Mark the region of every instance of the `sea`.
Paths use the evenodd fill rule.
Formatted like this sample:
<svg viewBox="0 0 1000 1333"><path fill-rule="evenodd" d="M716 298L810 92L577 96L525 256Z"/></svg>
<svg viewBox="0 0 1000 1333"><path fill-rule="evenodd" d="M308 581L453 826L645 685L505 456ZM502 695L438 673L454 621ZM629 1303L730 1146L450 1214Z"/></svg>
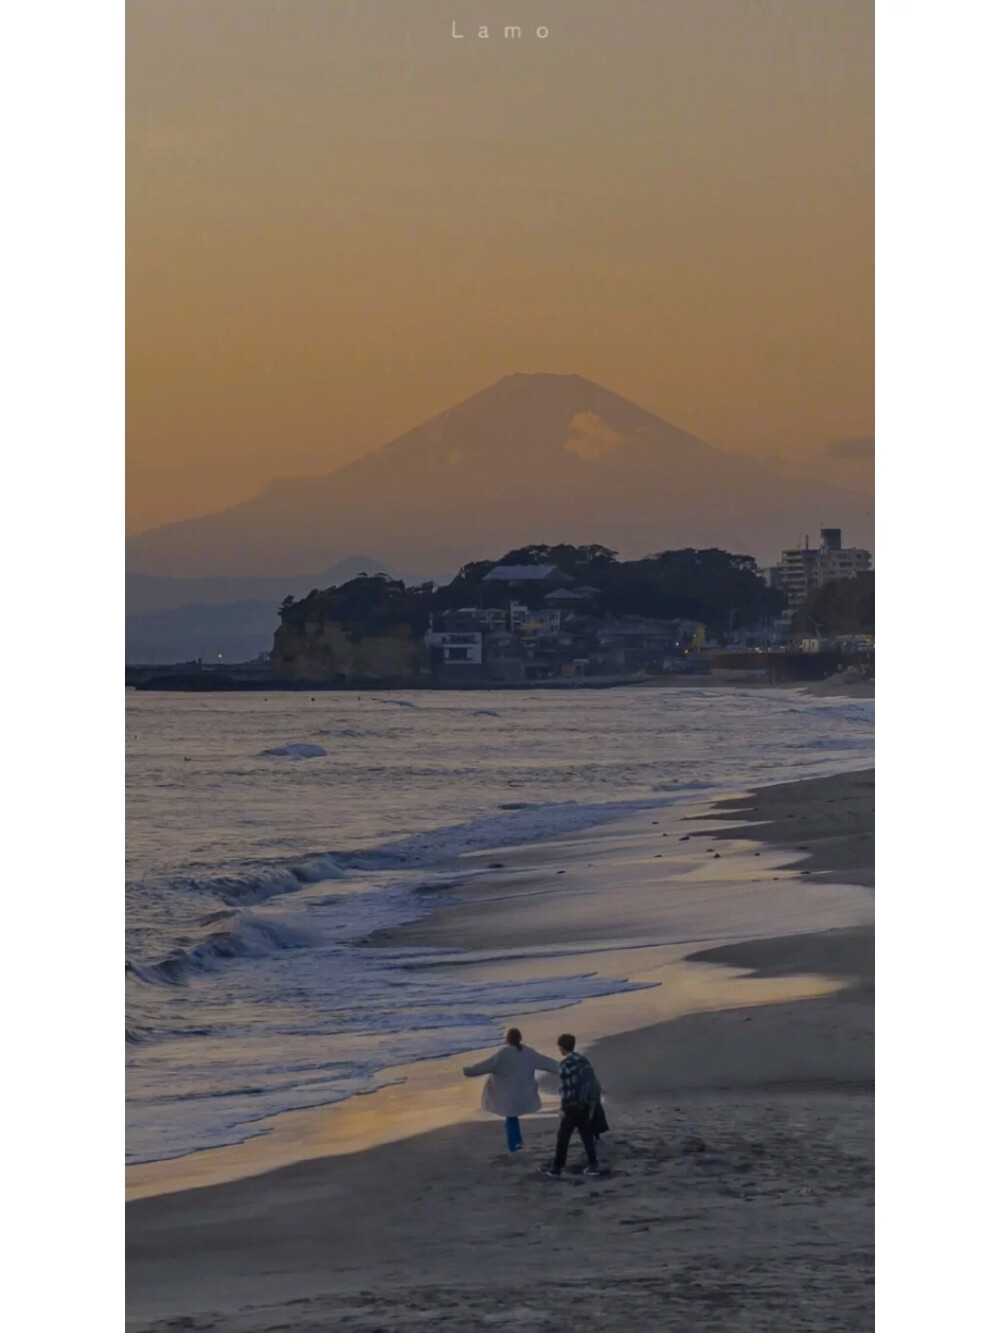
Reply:
<svg viewBox="0 0 1000 1333"><path fill-rule="evenodd" d="M152 1162L251 1138L277 1113L343 1101L399 1079L401 1066L492 1044L504 1015L550 1010L630 987L630 981L589 972L511 981L455 979L464 969L410 968L414 951L372 945L372 932L419 918L447 900L449 887L484 869L462 863L468 853L527 844L629 815L769 784L866 767L874 763L874 702L786 690L688 687L364 694L345 692L195 695L126 691L127 762L126 1003L127 1162Z"/></svg>

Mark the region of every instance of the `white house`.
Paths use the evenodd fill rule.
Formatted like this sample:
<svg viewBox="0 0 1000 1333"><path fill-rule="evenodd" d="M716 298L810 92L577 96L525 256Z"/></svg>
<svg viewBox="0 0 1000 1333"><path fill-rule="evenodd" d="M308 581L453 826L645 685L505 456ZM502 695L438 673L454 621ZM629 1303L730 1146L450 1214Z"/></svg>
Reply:
<svg viewBox="0 0 1000 1333"><path fill-rule="evenodd" d="M442 666L482 666L483 656L483 635L481 631L443 632L428 630L424 636L424 643L432 657L440 652Z"/></svg>

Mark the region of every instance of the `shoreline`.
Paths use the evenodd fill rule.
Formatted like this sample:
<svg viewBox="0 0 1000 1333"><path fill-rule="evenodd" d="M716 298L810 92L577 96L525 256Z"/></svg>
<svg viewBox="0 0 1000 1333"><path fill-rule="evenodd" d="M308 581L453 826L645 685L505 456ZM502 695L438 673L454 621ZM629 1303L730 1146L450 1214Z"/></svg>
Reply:
<svg viewBox="0 0 1000 1333"><path fill-rule="evenodd" d="M136 679L126 679L125 688L145 693L334 693L353 694L414 692L423 693L517 692L595 690L626 688L665 689L731 689L798 690L815 697L850 697L871 699L875 697L874 680L843 682L835 679L770 681L757 672L696 673L655 676L640 674L625 676L554 678L527 682L481 681L453 682L400 680L382 683L278 680L234 677L210 667L205 673L168 673L142 677L143 666L128 669Z"/></svg>
<svg viewBox="0 0 1000 1333"><path fill-rule="evenodd" d="M551 1147L552 1113L526 1120L526 1161L507 1159L495 1124L476 1117L477 1086L456 1076L470 1054L413 1067L432 1102L450 1082L455 1102L436 1105L448 1125L411 1123L409 1137L331 1156L330 1128L338 1110L281 1117L294 1140L311 1114L316 1134L305 1155L267 1173L128 1204L130 1329L159 1328L168 1314L216 1311L214 1327L249 1333L268 1327L355 1329L410 1329L414 1299L442 1330L475 1328L499 1299L493 1270L470 1287L454 1275L478 1270L472 1240L515 1257L525 1284L518 1296L560 1330L558 1289L551 1286L553 1254L563 1253L567 1283L597 1282L638 1327L659 1326L666 1299L699 1318L737 1298L741 1314L725 1328L784 1329L780 1314L746 1293L745 1266L768 1267L770 1290L793 1303L796 1269L812 1260L790 1233L779 1264L747 1212L751 1198L769 1209L769 1227L785 1227L784 1214L838 1219L831 1251L856 1250L841 1303L856 1320L826 1327L867 1327L871 1110L873 931L869 920L872 770L760 789L677 819L669 831L656 812L521 852L504 885L492 884L389 936L388 943L462 951L432 964L480 970L535 966L539 954L517 956L517 929L497 940L497 922L519 920L550 967L579 965L580 952L557 964L554 940L569 927L580 950L598 943L611 912L619 935L614 947L590 950L590 962L659 980L659 985L530 1016L527 1039L545 1050L549 1033L571 1024L593 1055L606 1090L615 1146L612 1177L591 1184L576 1237L564 1235L565 1208L576 1208L576 1179L551 1191L530 1169ZM717 888L721 857L740 892L720 901L744 915L714 937L689 935L683 914ZM642 1277L644 1233L662 1226L684 1243L655 1279ZM378 1097L396 1109L397 1131L406 1129L410 1085L352 1100L357 1132L370 1127ZM668 913L654 911L664 894L660 851L664 830L678 845L670 883L680 919L675 940L665 939ZM620 896L587 872L602 855L633 882L630 894ZM784 934L746 935L754 920L768 920L776 904L795 904ZM819 1215L814 1169L838 1182ZM820 1277L819 1304L833 1319L841 1305ZM551 871L556 844L563 869L572 867L575 893ZM709 1152L683 1153L693 1125ZM833 1141L850 1138L849 1164ZM681 1225L680 1205L697 1219ZM547 1241L534 1253L538 1225ZM787 1133L774 1139L775 1116ZM547 1299L530 1282L548 1284Z"/></svg>
<svg viewBox="0 0 1000 1333"><path fill-rule="evenodd" d="M754 823L707 832L745 808L751 821L759 796L744 793L648 809L527 843L466 853L444 902L404 924L374 931L368 945L413 953L410 971L448 969L464 981L595 975L620 983L612 993L504 1015L497 1032L512 1021L529 1028L529 1042L554 1048L555 1037L571 1021L582 1040L591 1041L695 1012L781 998L807 998L823 991L824 981L802 968L792 992L753 988L755 1002L735 972L691 967L687 956L700 947L758 937L780 922L784 933L830 928L866 917L870 895L836 879L826 891L802 898L802 857L766 842ZM126 1200L222 1184L324 1156L341 1156L477 1117L478 1100L461 1078L461 1065L489 1054L492 1046L385 1068L380 1086L368 1093L311 1108L286 1110L251 1124L244 1140L126 1167ZM854 782L850 772L833 778L799 780L762 791L812 790L816 784ZM711 837L723 850L703 847L702 837Z"/></svg>

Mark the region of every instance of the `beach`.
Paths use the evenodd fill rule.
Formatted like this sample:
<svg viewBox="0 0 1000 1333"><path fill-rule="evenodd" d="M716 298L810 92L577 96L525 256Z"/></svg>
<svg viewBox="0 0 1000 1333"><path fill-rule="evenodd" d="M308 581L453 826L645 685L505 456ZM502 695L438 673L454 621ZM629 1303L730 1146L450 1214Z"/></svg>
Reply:
<svg viewBox="0 0 1000 1333"><path fill-rule="evenodd" d="M377 934L377 946L414 949L414 966L465 968L486 977L537 968L580 967L580 956L643 987L523 1018L528 1042L549 1051L558 1030L575 1030L602 1078L610 1123L607 1177L546 1180L536 1170L550 1155L555 1129L551 1080L542 1081L547 1113L524 1121L526 1151L512 1158L503 1150L501 1125L476 1111L480 1083L460 1078L469 1055L414 1065L406 1084L284 1119L264 1139L146 1168L133 1176L128 1211L128 1327L133 1331L199 1328L251 1333L267 1330L575 1329L582 1319L602 1329L863 1330L873 1321L873 770L766 787L701 810L650 813L504 854L503 867L452 892L441 910Z"/></svg>

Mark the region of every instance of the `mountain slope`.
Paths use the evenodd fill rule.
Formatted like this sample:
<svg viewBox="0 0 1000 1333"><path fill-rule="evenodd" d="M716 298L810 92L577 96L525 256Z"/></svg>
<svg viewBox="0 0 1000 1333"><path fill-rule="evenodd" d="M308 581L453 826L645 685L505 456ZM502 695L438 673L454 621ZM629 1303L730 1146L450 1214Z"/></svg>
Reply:
<svg viewBox="0 0 1000 1333"><path fill-rule="evenodd" d="M375 548L391 567L450 571L464 562L531 541L602 542L632 556L670 547L716 545L771 561L803 531L816 531L821 524L843 527L847 541L871 544L871 498L822 483L779 475L753 459L715 449L596 384L575 375L511 375L370 454L325 476L277 482L252 500L221 513L152 530L129 540L127 565L131 571L185 576L264 573L279 564L291 570L318 568L351 551Z"/></svg>
<svg viewBox="0 0 1000 1333"><path fill-rule="evenodd" d="M126 614L138 615L194 606L225 606L230 608L236 603L256 601L277 605L287 595L302 597L313 588L325 588L339 584L362 573L374 574L388 571L380 561L362 555L341 560L319 574L297 574L278 576L168 577L130 572L126 574Z"/></svg>

